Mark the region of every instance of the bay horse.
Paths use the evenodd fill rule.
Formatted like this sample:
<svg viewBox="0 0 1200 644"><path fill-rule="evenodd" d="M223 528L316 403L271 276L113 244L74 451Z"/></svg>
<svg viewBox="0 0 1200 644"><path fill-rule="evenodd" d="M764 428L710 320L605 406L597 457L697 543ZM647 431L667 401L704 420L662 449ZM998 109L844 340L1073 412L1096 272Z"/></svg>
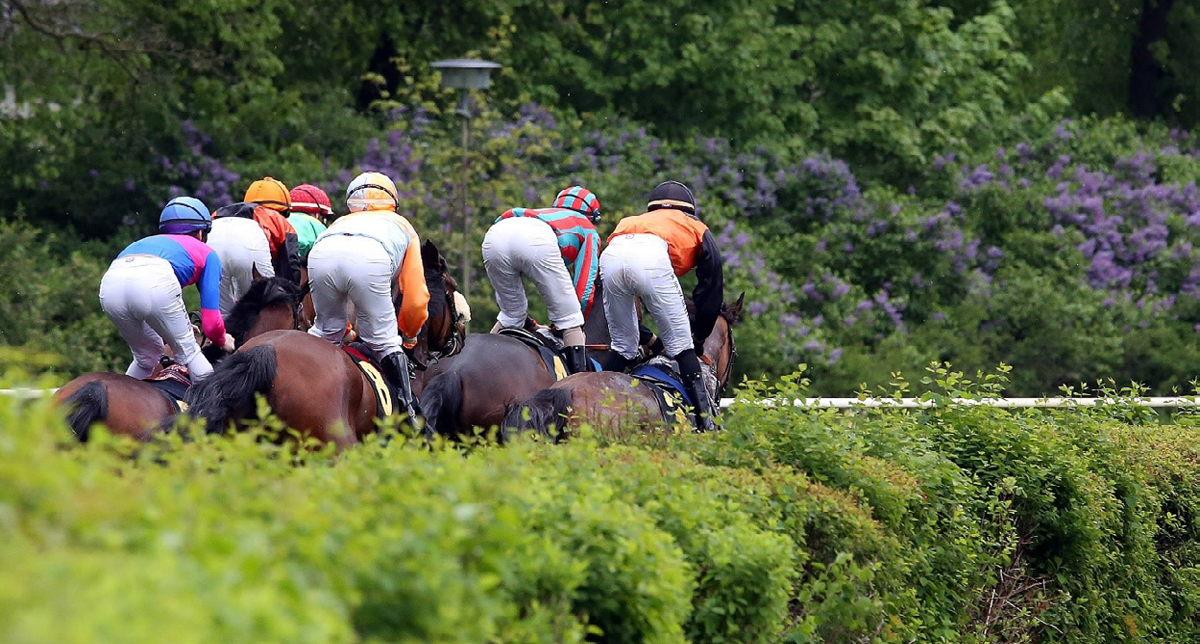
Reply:
<svg viewBox="0 0 1200 644"><path fill-rule="evenodd" d="M503 422L502 433L511 430L532 430L560 440L573 425L587 424L610 435L616 434L618 430L628 433L662 426L664 422L655 394L649 389L650 385L622 372L604 371L574 374L537 393L521 404L510 406ZM732 374L736 351L732 328L740 318L744 297L744 292L735 303L723 306L714 328L704 342L704 359L714 370L717 380L717 391L713 401L714 414L719 407L719 402Z"/></svg>
<svg viewBox="0 0 1200 644"><path fill-rule="evenodd" d="M121 373L105 372L89 372L64 384L54 395L55 404L68 411L67 422L78 440L87 442L91 425L96 422L103 422L111 433L133 437L142 440L148 438L153 429L176 413L176 407L153 385ZM234 306L226 320L227 332L233 335L238 346L249 339L275 329L301 328L297 312L299 288L287 281L277 277L255 281ZM201 339L201 350L213 364L218 364L224 356L223 349ZM161 365L155 367L151 377L158 375L162 369Z"/></svg>
<svg viewBox="0 0 1200 644"><path fill-rule="evenodd" d="M551 386L557 380L536 349L513 337L488 333L467 335L461 352L453 358L433 364L422 376L414 393L419 396L428 435L438 434L448 437L460 437L471 427L489 429L499 427L504 418L507 407ZM597 280L593 307L583 327L591 356L604 352L611 341L602 303L602 284Z"/></svg>
<svg viewBox="0 0 1200 644"><path fill-rule="evenodd" d="M257 416L256 396L261 394L276 417L299 435L342 448L359 442L376 428L378 396L375 384L365 376L341 347L305 332L287 330L269 332L254 338L218 366L210 376L190 390L186 399L190 416L204 420L208 433L223 433L232 425L237 429ZM430 240L421 247L426 283L430 293L427 318L411 356L413 364L420 368L430 361L462 345L461 328L456 323L454 297L456 283L449 274L443 257Z"/></svg>

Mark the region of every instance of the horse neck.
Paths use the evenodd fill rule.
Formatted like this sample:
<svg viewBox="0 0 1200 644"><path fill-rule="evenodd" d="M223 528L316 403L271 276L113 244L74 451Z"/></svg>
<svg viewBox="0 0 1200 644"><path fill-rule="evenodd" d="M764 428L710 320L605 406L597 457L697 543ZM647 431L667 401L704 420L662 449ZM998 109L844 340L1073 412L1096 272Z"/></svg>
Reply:
<svg viewBox="0 0 1200 644"><path fill-rule="evenodd" d="M242 342L261 334L271 331L297 329L296 308L292 303L285 301L278 301L259 310L250 323Z"/></svg>
<svg viewBox="0 0 1200 644"><path fill-rule="evenodd" d="M717 322L705 343L708 344L708 340L717 339L721 343L718 349L713 352L713 366L720 390L725 389L732 376L733 368L732 362L735 358L736 351L731 324L723 317L719 317Z"/></svg>
<svg viewBox="0 0 1200 644"><path fill-rule="evenodd" d="M609 345L611 341L610 331L603 303L602 283L600 279L596 279L592 307L583 327L586 340L589 344L598 344Z"/></svg>

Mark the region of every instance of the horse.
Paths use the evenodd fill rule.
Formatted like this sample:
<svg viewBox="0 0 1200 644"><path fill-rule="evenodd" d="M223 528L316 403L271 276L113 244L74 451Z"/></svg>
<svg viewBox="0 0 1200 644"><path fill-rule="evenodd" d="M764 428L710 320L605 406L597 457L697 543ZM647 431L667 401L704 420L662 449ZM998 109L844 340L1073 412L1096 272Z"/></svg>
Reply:
<svg viewBox="0 0 1200 644"><path fill-rule="evenodd" d="M419 396L425 418L427 435L438 434L449 437L461 437L467 428L476 427L487 429L498 427L504 418L506 407L552 385L557 380L537 350L512 337L490 333L467 335L461 352L454 358L436 363L420 378L414 393ZM610 342L609 330L602 303L602 284L597 280L593 308L585 322L584 329L589 348L595 352L605 350Z"/></svg>
<svg viewBox="0 0 1200 644"><path fill-rule="evenodd" d="M159 389L148 383L120 373L104 372L91 372L82 375L63 385L54 395L55 404L68 411L67 421L78 441L87 442L92 423L102 421L112 433L146 440L154 428L176 413L176 407ZM300 328L301 323L297 313L299 289L288 281L278 278L268 278L254 282L243 297L235 304L226 321L226 328L239 346L249 339L275 329ZM223 348L201 340L201 350L212 363L218 364L224 356ZM162 365L155 367L151 379L161 373Z"/></svg>
<svg viewBox="0 0 1200 644"><path fill-rule="evenodd" d="M543 435L561 440L572 425L583 423L612 434L619 428L628 431L644 431L663 424L662 413L654 393L649 389L650 385L622 372L603 371L573 374L537 393L521 404L509 406L501 428L501 434L511 430L534 430ZM713 401L714 413L732 374L736 351L732 328L740 318L744 297L744 292L735 303L723 306L713 330L704 341L704 362L713 368L717 379L717 391ZM551 433L552 428L557 428L557 435Z"/></svg>
<svg viewBox="0 0 1200 644"><path fill-rule="evenodd" d="M376 384L360 371L346 351L332 343L304 332L287 330L270 332L256 337L214 369L214 373L190 390L186 399L190 416L204 420L208 433L225 433L232 424L236 430L256 416L256 395L261 394L276 417L302 437L333 444L340 449L359 442L376 429L378 397ZM411 356L413 364L420 370L431 360L445 357L462 345L461 329L457 326L453 293L457 287L439 250L430 240L421 247L426 283L431 295L427 318Z"/></svg>

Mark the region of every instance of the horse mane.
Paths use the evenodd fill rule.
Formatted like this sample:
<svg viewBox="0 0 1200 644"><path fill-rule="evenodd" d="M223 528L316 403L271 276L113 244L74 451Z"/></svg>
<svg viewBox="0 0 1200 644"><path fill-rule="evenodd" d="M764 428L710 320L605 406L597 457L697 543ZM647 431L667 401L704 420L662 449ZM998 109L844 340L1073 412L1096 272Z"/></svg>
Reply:
<svg viewBox="0 0 1200 644"><path fill-rule="evenodd" d="M425 267L424 273L426 283L431 296L427 305L427 315L430 320L440 317L447 306L446 298L433 296L434 294L456 290L453 278L446 273L439 267Z"/></svg>
<svg viewBox="0 0 1200 644"><path fill-rule="evenodd" d="M281 303L287 303L295 307L300 299L300 288L287 279L272 277L254 281L246 292L238 301L225 319L226 330L239 345L245 340L245 334L250 330L262 309Z"/></svg>

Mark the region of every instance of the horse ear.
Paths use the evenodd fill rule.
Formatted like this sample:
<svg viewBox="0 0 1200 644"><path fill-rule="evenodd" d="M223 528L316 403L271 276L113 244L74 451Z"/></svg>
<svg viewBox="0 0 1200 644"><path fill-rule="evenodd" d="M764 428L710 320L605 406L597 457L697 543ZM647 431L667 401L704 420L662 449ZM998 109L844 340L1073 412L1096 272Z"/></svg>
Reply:
<svg viewBox="0 0 1200 644"><path fill-rule="evenodd" d="M727 310L731 319L731 322L736 323L740 318L744 302L745 292L742 292L734 304L730 305Z"/></svg>
<svg viewBox="0 0 1200 644"><path fill-rule="evenodd" d="M423 265L427 268L441 268L441 257L440 252L435 244L430 240L426 240L422 247L421 253Z"/></svg>

